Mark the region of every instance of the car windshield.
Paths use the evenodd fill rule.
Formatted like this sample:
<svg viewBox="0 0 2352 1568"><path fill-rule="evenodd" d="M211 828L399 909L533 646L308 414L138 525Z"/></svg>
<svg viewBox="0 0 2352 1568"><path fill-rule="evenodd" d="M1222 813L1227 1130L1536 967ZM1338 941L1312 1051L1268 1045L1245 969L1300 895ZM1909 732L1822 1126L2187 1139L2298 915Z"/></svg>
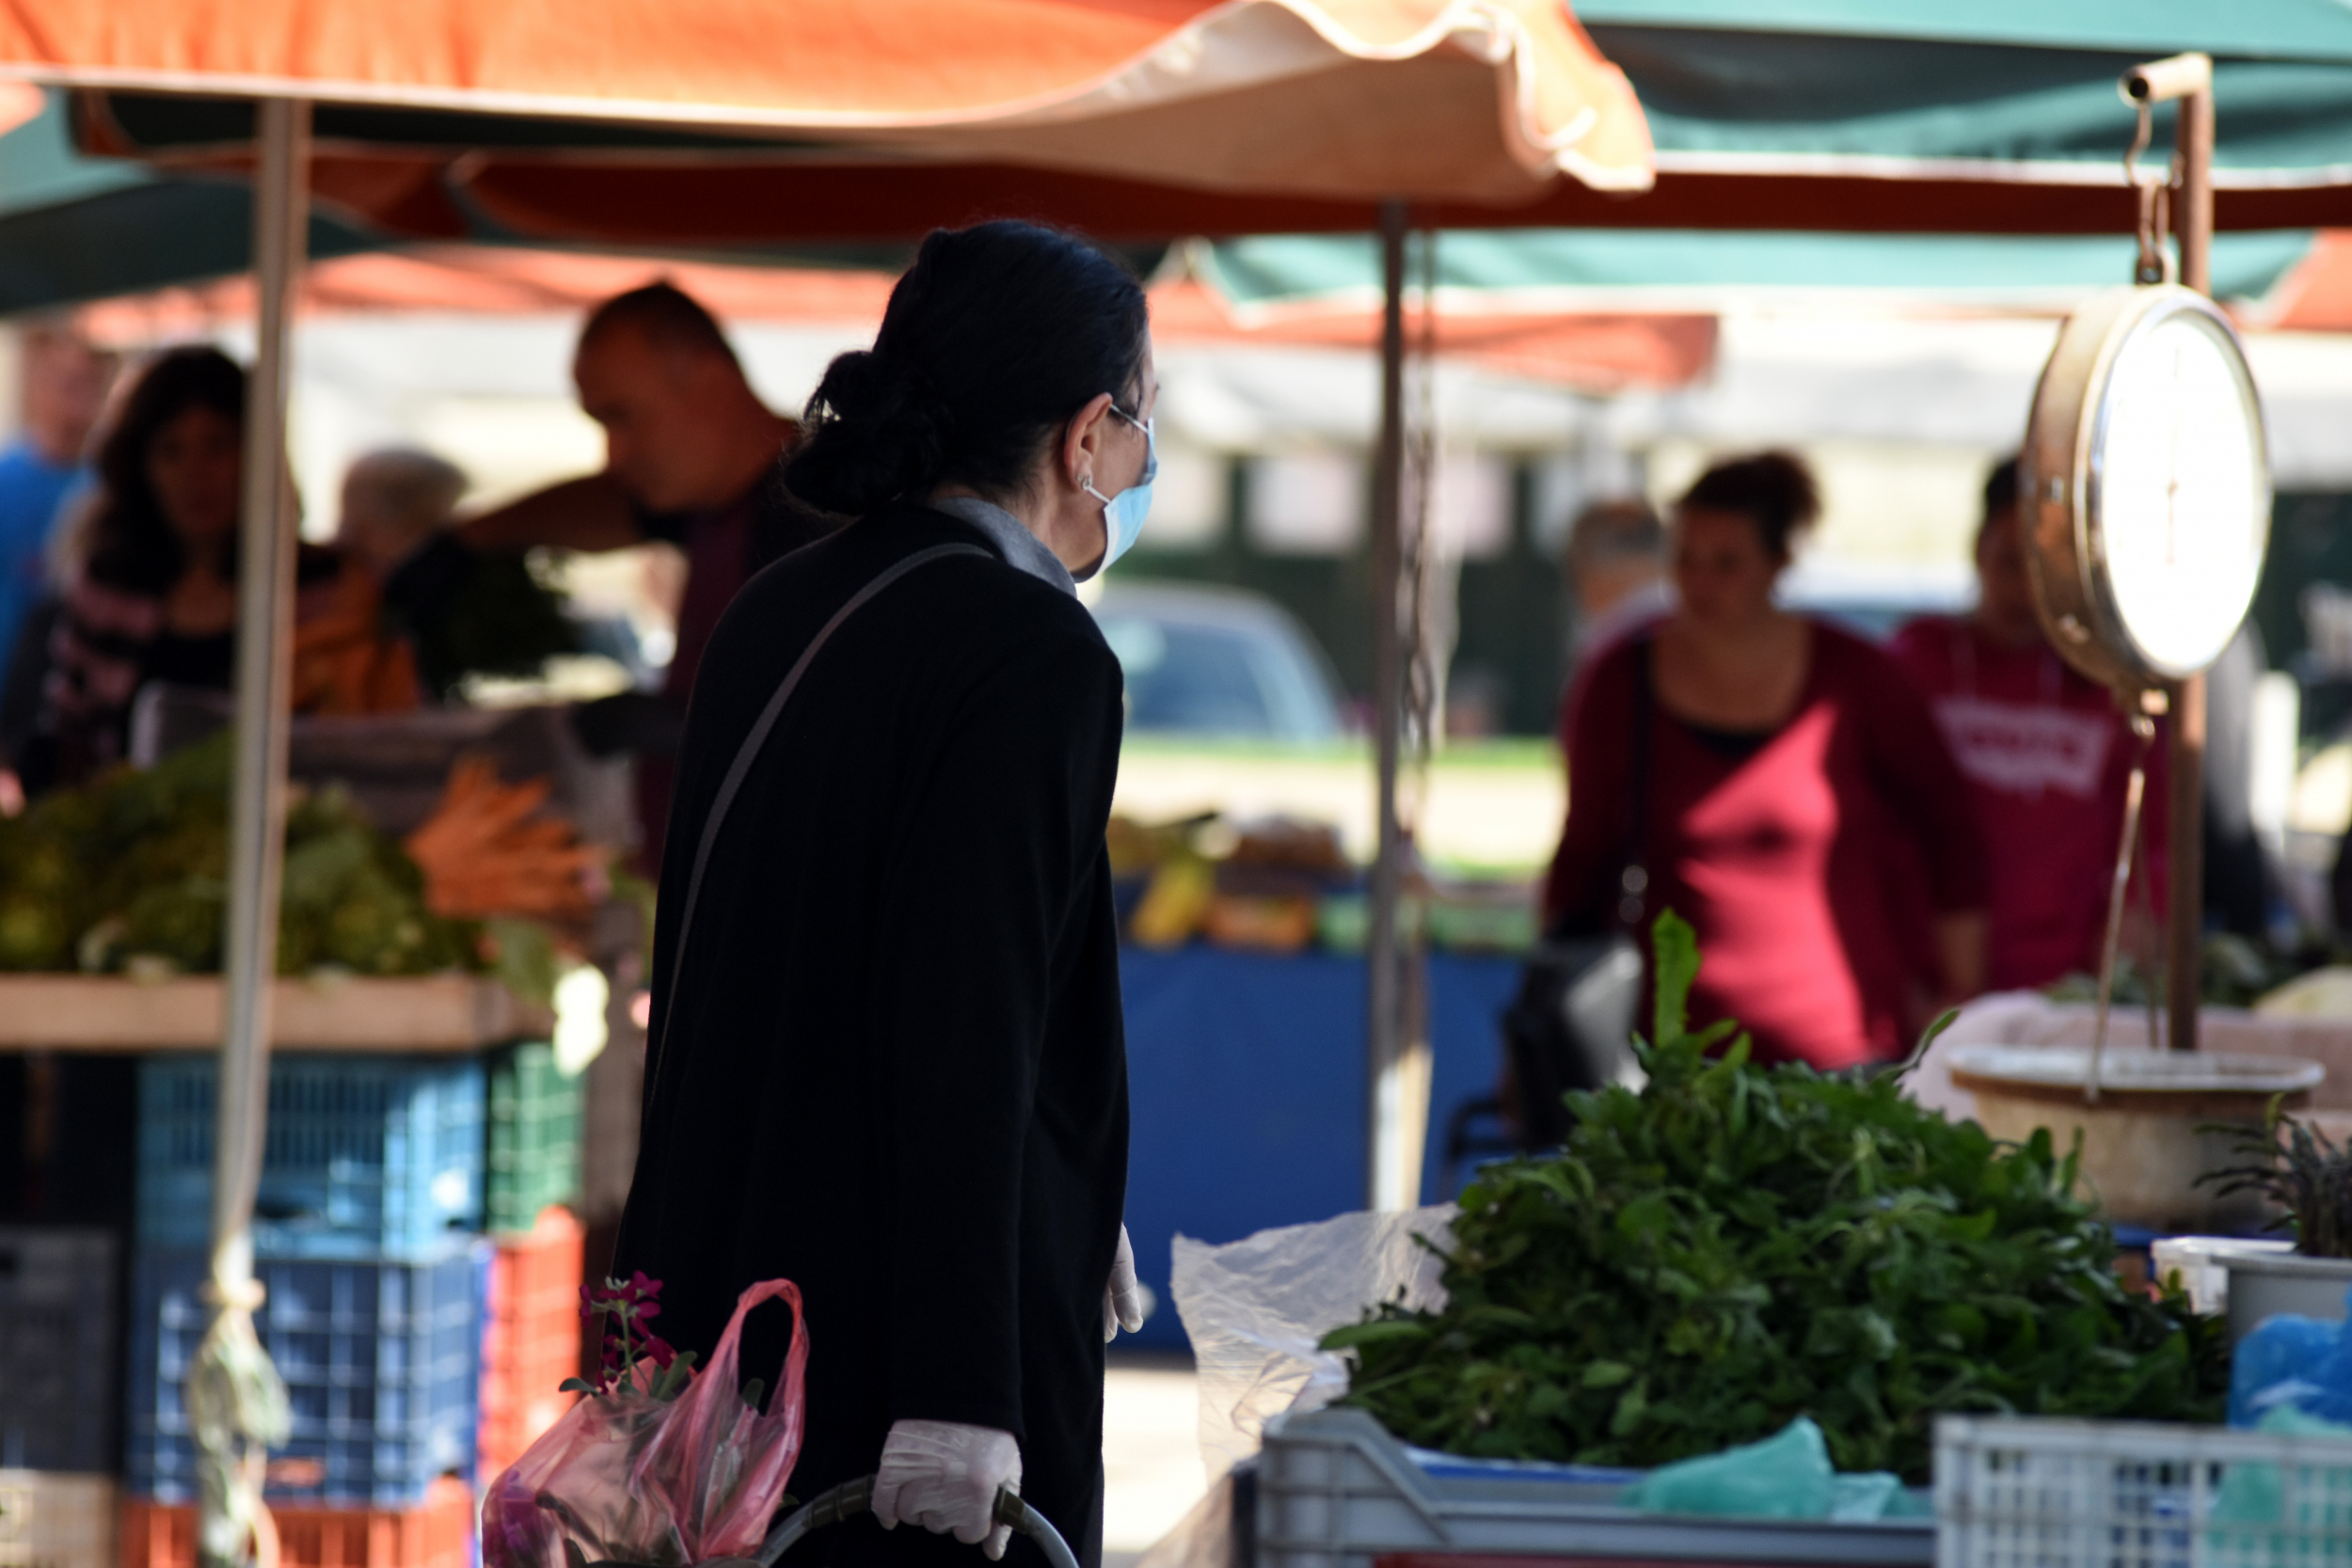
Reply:
<svg viewBox="0 0 2352 1568"><path fill-rule="evenodd" d="M1343 733L1337 704L1317 653L1305 641L1305 634L1272 604L1238 595L1184 594L1173 591L1107 594L1094 611L1107 641L1121 663L1126 681L1129 729L1288 741L1328 741Z"/></svg>

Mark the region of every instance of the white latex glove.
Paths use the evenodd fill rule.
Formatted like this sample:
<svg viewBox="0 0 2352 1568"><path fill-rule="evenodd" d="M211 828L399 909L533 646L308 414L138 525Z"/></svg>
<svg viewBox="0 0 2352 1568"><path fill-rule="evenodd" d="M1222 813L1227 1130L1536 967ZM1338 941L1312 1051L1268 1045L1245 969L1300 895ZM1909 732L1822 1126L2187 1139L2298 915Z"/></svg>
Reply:
<svg viewBox="0 0 2352 1568"><path fill-rule="evenodd" d="M998 1429L921 1419L901 1419L892 1426L882 1453L872 1497L872 1513L886 1530L908 1521L935 1533L950 1534L966 1544L981 1543L989 1559L1000 1560L1009 1543L1011 1528L994 1521L994 1500L1000 1488L1019 1489L1023 1466L1017 1439Z"/></svg>
<svg viewBox="0 0 2352 1568"><path fill-rule="evenodd" d="M1132 1334L1139 1330L1144 1322L1141 1288L1138 1283L1133 1249L1126 1227L1122 1223L1118 1246L1105 1288L1104 1309L1104 1331L1105 1342L1112 1341L1121 1328Z"/></svg>

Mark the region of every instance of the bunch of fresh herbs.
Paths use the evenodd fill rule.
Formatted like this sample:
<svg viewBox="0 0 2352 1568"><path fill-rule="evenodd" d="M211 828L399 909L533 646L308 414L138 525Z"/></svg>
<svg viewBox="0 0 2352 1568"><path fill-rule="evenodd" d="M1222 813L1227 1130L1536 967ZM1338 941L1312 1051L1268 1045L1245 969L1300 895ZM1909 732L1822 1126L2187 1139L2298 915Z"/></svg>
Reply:
<svg viewBox="0 0 2352 1568"><path fill-rule="evenodd" d="M2127 1290L2111 1272L2113 1239L2089 1204L2074 1196L2075 1156L2058 1157L2045 1132L2022 1147L1998 1145L1975 1123L1954 1123L1902 1098L1897 1074L1752 1066L1744 1035L1711 1060L1732 1025L1687 1032L1685 1003L1699 962L1690 927L1669 913L1657 922L1655 1043L1635 1043L1648 1084L1570 1096L1577 1124L1559 1153L1489 1166L1463 1196L1444 1275L1449 1303L1435 1313L1387 1306L1326 1338L1354 1362L1350 1399L1409 1442L1469 1455L1648 1466L1756 1440L1808 1414L1823 1428L1838 1468L1927 1476L1935 1415L1966 1411L2217 1421L2228 1381L2222 1331L2174 1296L2156 1299Z"/></svg>

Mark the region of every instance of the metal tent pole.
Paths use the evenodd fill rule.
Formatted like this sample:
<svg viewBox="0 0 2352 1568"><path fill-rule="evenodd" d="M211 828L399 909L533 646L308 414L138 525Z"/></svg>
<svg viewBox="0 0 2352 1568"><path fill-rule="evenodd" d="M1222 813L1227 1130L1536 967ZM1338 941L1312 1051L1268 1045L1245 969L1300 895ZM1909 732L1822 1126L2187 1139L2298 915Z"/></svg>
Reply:
<svg viewBox="0 0 2352 1568"><path fill-rule="evenodd" d="M1367 1207L1378 1212L1412 1207L1419 1194L1406 1192L1406 1166L1418 1169L1418 1149L1408 1151L1405 1085L1404 945L1400 925L1404 846L1398 811L1398 781L1406 689L1403 611L1404 329L1403 312L1407 212L1402 199L1382 203L1380 230L1384 289L1380 418L1374 488L1371 596L1374 619L1374 692L1377 784L1377 852L1373 873L1368 942L1368 1072Z"/></svg>
<svg viewBox="0 0 2352 1568"><path fill-rule="evenodd" d="M2206 681L2201 673L2173 684L2169 695L2168 837L2169 883L2167 940L2167 986L2170 1049L2197 1050L2201 971L2203 893L2202 839L2203 764L2206 742ZM2126 96L2138 103L2179 102L2176 140L2181 161L2180 205L2176 215L2183 285L2211 294L2210 254L2214 217L2211 168L2216 135L2211 57L2190 53L2136 68L2123 78Z"/></svg>
<svg viewBox="0 0 2352 1568"><path fill-rule="evenodd" d="M308 103L271 98L258 103L254 259L258 298L257 348L246 389L239 549L233 783L225 945L226 1020L219 1062L213 1192L211 1288L215 1322L207 1341L222 1372L207 1392L194 1386L208 1370L191 1370L190 1405L206 1404L211 1419L195 1419L207 1467L227 1478L246 1465L257 1407L266 1413L277 1383L255 1343L248 1315L260 1301L253 1285L250 1225L262 1156L285 808L294 559L294 508L285 459L289 309L305 254L310 110ZM203 1548L207 1561L242 1561L255 1501L226 1483L201 1486Z"/></svg>

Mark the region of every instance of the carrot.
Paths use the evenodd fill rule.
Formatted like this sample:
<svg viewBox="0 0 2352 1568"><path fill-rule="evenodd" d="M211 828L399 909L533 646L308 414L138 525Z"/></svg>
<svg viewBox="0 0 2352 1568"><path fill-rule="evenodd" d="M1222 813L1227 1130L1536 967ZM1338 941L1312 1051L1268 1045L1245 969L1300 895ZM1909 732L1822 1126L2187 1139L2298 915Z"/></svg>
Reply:
<svg viewBox="0 0 2352 1568"><path fill-rule="evenodd" d="M593 891L606 864L604 851L580 842L573 826L545 806L552 787L543 776L514 784L501 784L489 759L469 755L458 760L435 814L409 835L404 845L425 875L427 908L447 918L478 918L506 915L580 922L592 917L597 901Z"/></svg>

